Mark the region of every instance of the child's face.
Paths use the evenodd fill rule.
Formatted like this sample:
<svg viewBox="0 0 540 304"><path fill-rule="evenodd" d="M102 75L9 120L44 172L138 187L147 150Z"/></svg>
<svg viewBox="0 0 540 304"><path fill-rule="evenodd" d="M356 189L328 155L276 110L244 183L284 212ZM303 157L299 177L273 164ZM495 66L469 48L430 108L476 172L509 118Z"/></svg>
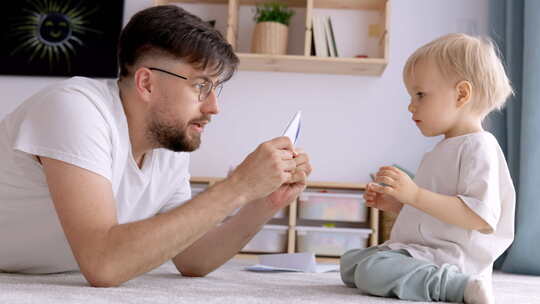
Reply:
<svg viewBox="0 0 540 304"><path fill-rule="evenodd" d="M408 109L412 114L412 118L423 135L428 136L432 136L445 135L447 138L458 121L458 109L456 105L458 94L453 80L445 79L439 70L436 64L430 60L420 60L415 66L412 74L405 78L405 84L411 99Z"/></svg>

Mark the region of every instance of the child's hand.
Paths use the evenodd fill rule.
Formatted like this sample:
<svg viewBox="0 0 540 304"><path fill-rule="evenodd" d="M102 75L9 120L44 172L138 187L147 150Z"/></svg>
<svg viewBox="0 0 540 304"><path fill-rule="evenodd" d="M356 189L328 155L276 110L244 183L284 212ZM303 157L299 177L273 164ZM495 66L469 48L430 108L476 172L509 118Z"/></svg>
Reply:
<svg viewBox="0 0 540 304"><path fill-rule="evenodd" d="M377 188L382 188L384 187L375 183L369 183L367 186L363 196L366 202L366 206L379 209L383 211L388 211L397 214L399 213L403 205L403 204L398 201L392 197L388 195L379 193L375 190L383 191Z"/></svg>
<svg viewBox="0 0 540 304"><path fill-rule="evenodd" d="M380 168L376 176L375 181L385 185L373 188L373 190L380 194L386 194L405 204L410 204L416 201L419 192L419 188L406 173L392 166L386 166Z"/></svg>

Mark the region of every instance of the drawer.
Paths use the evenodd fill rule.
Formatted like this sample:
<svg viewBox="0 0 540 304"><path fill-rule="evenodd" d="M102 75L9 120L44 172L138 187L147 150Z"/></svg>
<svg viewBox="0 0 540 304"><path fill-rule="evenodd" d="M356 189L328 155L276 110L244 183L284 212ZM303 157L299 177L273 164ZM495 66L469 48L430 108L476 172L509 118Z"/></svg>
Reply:
<svg viewBox="0 0 540 304"><path fill-rule="evenodd" d="M305 219L317 220L340 221L365 222L367 221L367 209L362 194L333 193L305 192L301 194L299 201L299 217Z"/></svg>
<svg viewBox="0 0 540 304"><path fill-rule="evenodd" d="M347 251L351 249L362 248L366 248L368 239L373 230L361 228L357 229L349 228L333 228L315 227L299 226L296 227L297 235L297 252L312 252L318 255L333 256L340 256Z"/></svg>
<svg viewBox="0 0 540 304"><path fill-rule="evenodd" d="M288 226L274 225L265 225L252 239L242 250L244 252L260 252L275 253L286 252L288 228Z"/></svg>

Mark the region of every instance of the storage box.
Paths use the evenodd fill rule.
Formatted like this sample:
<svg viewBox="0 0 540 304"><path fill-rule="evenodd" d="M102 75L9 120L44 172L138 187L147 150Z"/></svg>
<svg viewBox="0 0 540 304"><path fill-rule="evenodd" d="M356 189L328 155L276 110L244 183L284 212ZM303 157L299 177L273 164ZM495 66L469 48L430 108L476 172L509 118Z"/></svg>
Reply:
<svg viewBox="0 0 540 304"><path fill-rule="evenodd" d="M252 239L242 250L244 252L260 252L275 253L286 252L288 226L274 225L265 225Z"/></svg>
<svg viewBox="0 0 540 304"><path fill-rule="evenodd" d="M359 229L347 228L329 228L317 227L297 226L297 252L312 252L318 255L333 256L340 256L348 250L358 248L366 248L368 236L372 233L372 229L357 228Z"/></svg>
<svg viewBox="0 0 540 304"><path fill-rule="evenodd" d="M342 221L366 222L367 216L365 201L361 194L337 193L305 192L301 194L299 201L299 217L304 219Z"/></svg>

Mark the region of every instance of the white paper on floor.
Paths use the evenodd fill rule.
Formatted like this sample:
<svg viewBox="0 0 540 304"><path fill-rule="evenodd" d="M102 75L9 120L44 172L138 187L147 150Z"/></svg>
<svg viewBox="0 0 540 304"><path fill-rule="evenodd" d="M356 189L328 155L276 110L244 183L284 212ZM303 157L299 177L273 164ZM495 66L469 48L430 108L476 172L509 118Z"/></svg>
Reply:
<svg viewBox="0 0 540 304"><path fill-rule="evenodd" d="M301 253L277 254L259 255L259 264L245 267L246 270L262 272L285 272L283 271L298 272L318 273L339 271L339 264L317 264L313 253L307 252Z"/></svg>

